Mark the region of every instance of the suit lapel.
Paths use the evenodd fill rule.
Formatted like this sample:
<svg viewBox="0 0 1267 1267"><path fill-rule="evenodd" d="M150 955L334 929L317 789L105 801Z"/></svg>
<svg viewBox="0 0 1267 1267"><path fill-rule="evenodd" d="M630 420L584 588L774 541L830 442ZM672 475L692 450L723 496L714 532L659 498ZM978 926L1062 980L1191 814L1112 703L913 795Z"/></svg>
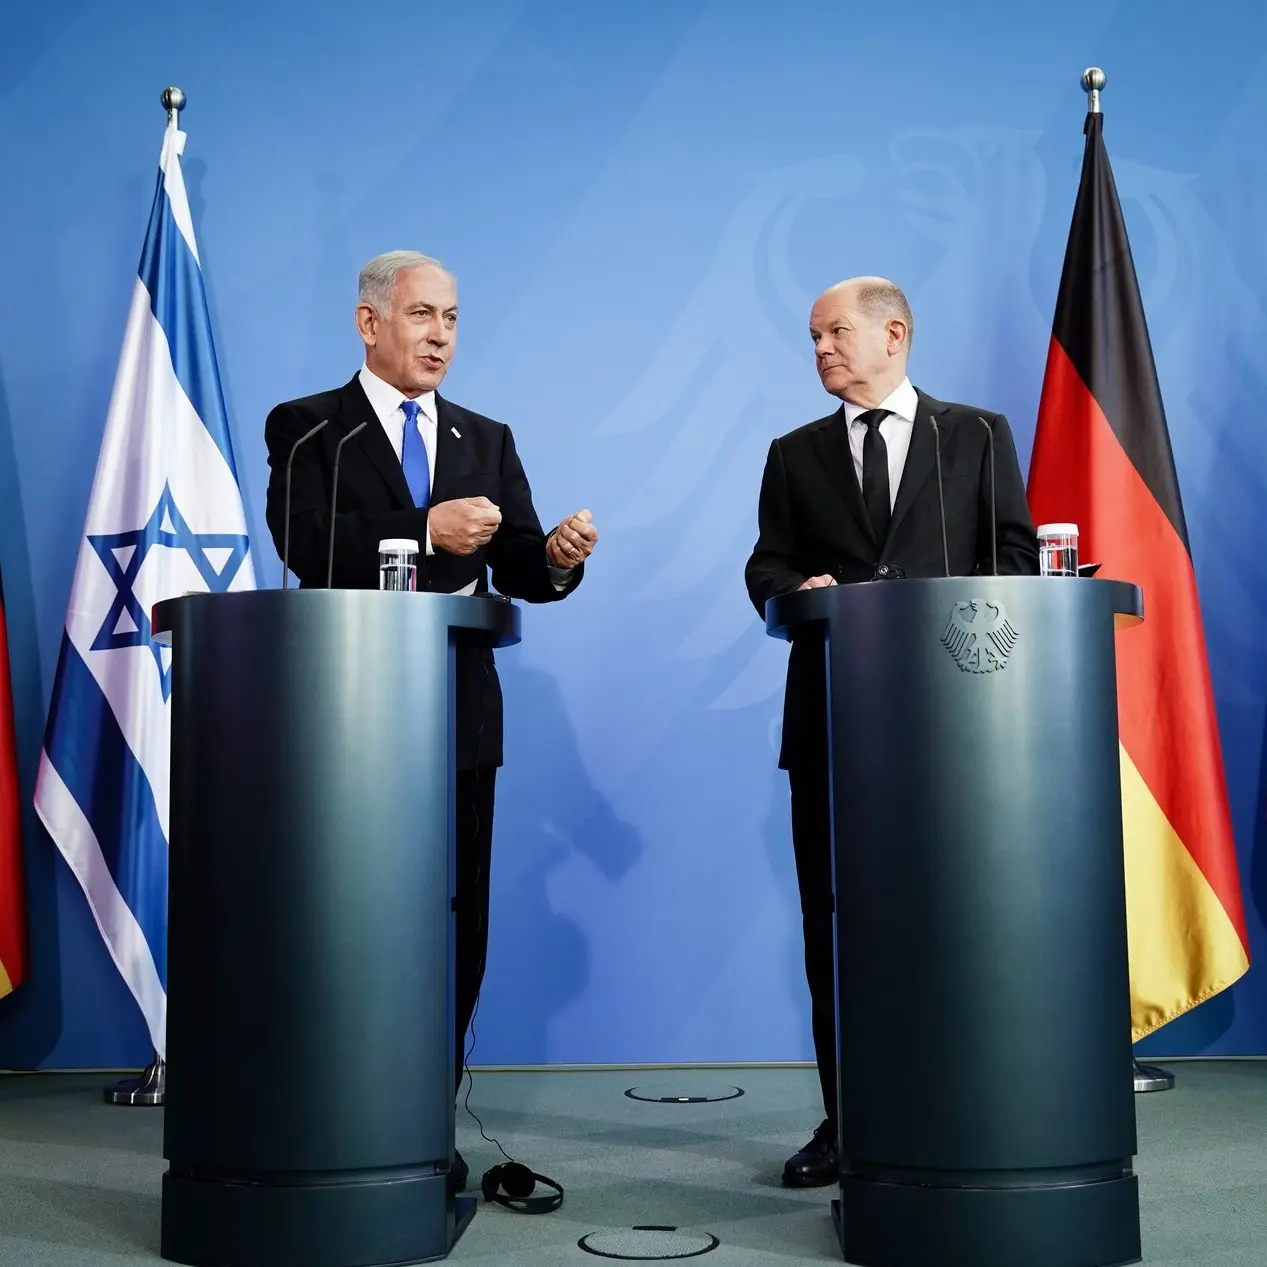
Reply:
<svg viewBox="0 0 1267 1267"><path fill-rule="evenodd" d="M435 397L437 418L436 466L432 483L432 504L451 499L448 490L456 479L464 472L469 462L470 438L464 430L458 409L437 393Z"/></svg>
<svg viewBox="0 0 1267 1267"><path fill-rule="evenodd" d="M849 430L842 408L828 418L814 435L814 449L838 489L861 531L868 541L875 542L875 534L864 504L860 485L856 475L853 456L849 441Z"/></svg>
<svg viewBox="0 0 1267 1267"><path fill-rule="evenodd" d="M946 456L946 443L954 423L947 412L949 407L917 390L918 404L909 447L892 513L886 544L891 541L924 483L936 468L937 440L931 423L934 416L940 430L943 463Z"/></svg>
<svg viewBox="0 0 1267 1267"><path fill-rule="evenodd" d="M371 405L357 376L343 390L340 403L343 415L339 420L345 435L364 420L369 424L349 443L359 446L383 478L402 508L412 508L414 504L401 464L384 429Z"/></svg>

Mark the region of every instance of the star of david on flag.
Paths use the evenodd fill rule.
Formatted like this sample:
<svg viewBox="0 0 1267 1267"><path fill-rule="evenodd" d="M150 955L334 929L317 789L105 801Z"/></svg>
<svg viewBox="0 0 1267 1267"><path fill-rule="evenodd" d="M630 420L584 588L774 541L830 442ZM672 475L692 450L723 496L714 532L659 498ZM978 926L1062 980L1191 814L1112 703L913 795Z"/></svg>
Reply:
<svg viewBox="0 0 1267 1267"><path fill-rule="evenodd" d="M107 417L68 608L37 781L35 804L41 819L81 886L109 952L142 1011L157 1057L165 1058L171 651L152 642L149 614L155 603L193 591L224 592L256 588L249 544L194 232L180 164L186 135L171 123L164 137L157 184Z"/></svg>
<svg viewBox="0 0 1267 1267"><path fill-rule="evenodd" d="M166 663L166 650L153 641L148 609L140 603L135 592L139 574L152 549L157 547L185 551L209 592L227 592L248 555L249 541L245 533L194 533L180 513L167 483L147 522L136 530L87 536L118 591L92 644L92 650L107 650L137 646L147 648L152 654L160 676L165 701L170 697L170 663Z"/></svg>

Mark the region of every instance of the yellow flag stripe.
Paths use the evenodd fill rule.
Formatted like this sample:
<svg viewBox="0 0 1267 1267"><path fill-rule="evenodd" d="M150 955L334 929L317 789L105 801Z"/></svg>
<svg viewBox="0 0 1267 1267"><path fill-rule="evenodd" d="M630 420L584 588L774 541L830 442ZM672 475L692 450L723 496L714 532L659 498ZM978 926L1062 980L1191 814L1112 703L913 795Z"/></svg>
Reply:
<svg viewBox="0 0 1267 1267"><path fill-rule="evenodd" d="M2 961L0 961L0 997L3 997L11 993L14 987Z"/></svg>
<svg viewBox="0 0 1267 1267"><path fill-rule="evenodd" d="M1222 903L1156 801L1125 749L1120 746L1132 1025L1133 1041L1137 1041L1231 985L1248 970L1248 961L1243 944Z"/></svg>

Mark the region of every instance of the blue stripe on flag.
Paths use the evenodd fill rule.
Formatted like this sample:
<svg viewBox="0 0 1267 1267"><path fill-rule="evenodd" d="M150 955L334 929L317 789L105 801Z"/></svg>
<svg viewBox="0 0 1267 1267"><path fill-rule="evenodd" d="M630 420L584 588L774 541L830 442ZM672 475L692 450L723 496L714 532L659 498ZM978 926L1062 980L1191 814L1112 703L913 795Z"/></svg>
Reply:
<svg viewBox="0 0 1267 1267"><path fill-rule="evenodd" d="M104 694L71 640L63 634L45 742L48 758L92 828L116 887L137 921L149 947L160 980L166 990L166 958L168 863L168 844L161 828L151 787L143 769L127 743Z"/></svg>
<svg viewBox="0 0 1267 1267"><path fill-rule="evenodd" d="M215 441L236 480L237 475L209 317L202 271L175 221L160 168L156 192L139 267L140 278L150 297L151 309L168 342L176 376L199 417Z"/></svg>

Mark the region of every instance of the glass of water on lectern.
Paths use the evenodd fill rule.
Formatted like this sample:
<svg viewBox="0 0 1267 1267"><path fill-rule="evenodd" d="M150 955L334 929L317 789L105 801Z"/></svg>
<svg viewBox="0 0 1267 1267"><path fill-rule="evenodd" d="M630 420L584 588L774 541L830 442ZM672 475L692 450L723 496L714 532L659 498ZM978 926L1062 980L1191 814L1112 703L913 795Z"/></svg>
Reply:
<svg viewBox="0 0 1267 1267"><path fill-rule="evenodd" d="M410 539L383 539L378 544L379 564L379 590L402 591L416 591L416 581L418 541Z"/></svg>
<svg viewBox="0 0 1267 1267"><path fill-rule="evenodd" d="M1078 576L1078 526L1071 523L1049 523L1037 527L1040 551L1040 573L1044 576Z"/></svg>

